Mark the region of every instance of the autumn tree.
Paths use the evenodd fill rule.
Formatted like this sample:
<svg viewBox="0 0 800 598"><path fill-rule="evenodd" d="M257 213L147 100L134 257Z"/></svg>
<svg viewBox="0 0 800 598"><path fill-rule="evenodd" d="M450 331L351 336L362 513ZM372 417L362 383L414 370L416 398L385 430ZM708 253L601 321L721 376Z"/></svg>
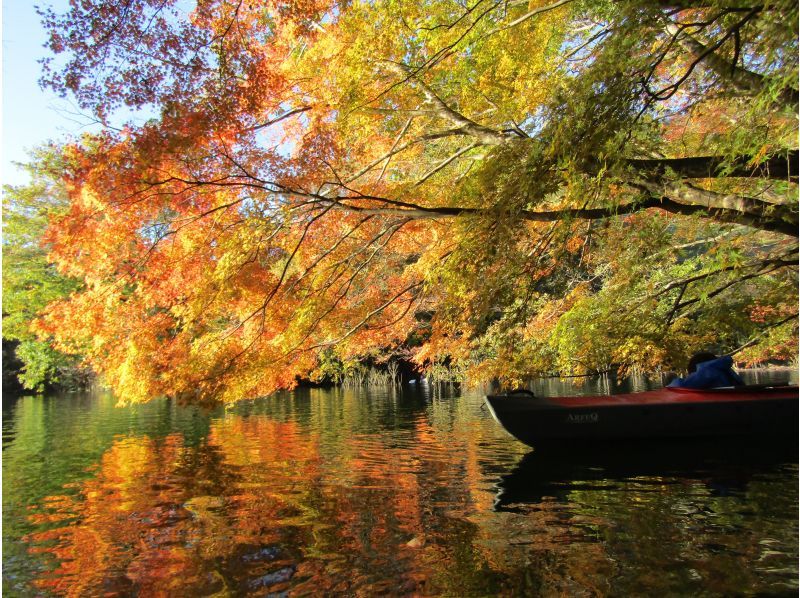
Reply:
<svg viewBox="0 0 800 598"><path fill-rule="evenodd" d="M164 394L198 400L235 400L291 385L317 370L321 351L347 359L410 345L421 366L449 360L477 378L517 379L546 372L577 373L679 365L696 348L713 347L749 362L794 356L797 348L797 10L796 3L537 1L411 2L392 0L375 3L202 1L187 15L177 1L135 0L113 3L86 0L63 15L44 11L53 57L44 62L43 82L75 100L107 127L102 133L66 148L70 210L53 221L45 239L63 273L84 280L84 290L49 306L37 329L53 336L59 349L83 354L126 401ZM123 107L155 115L143 125L112 126Z"/></svg>

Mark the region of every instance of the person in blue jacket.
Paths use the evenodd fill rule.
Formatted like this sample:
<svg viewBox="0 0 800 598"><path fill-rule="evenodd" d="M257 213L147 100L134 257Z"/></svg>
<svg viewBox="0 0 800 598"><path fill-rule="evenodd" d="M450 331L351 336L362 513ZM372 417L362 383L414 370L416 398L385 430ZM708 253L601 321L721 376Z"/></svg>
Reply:
<svg viewBox="0 0 800 598"><path fill-rule="evenodd" d="M688 366L689 375L685 378L678 378L669 383L668 387L677 387L701 389L708 388L744 385L743 379L732 369L733 361L730 355L718 357L711 353L698 353L690 359Z"/></svg>

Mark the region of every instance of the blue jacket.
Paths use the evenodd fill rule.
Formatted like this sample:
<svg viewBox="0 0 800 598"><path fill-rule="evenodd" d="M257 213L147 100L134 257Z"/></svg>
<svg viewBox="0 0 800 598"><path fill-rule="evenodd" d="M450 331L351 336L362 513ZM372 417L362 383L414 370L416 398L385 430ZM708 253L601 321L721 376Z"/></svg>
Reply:
<svg viewBox="0 0 800 598"><path fill-rule="evenodd" d="M696 371L685 378L678 378L672 381L668 386L673 387L694 388L699 389L729 386L743 385L744 383L740 376L732 370L733 361L730 356L724 356L713 360L708 361L698 364Z"/></svg>

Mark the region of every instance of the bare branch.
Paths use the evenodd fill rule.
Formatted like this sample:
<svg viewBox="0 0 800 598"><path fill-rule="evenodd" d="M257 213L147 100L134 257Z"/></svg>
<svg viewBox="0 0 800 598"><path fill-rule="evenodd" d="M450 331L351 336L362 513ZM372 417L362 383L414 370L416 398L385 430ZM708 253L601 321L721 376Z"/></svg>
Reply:
<svg viewBox="0 0 800 598"><path fill-rule="evenodd" d="M481 145L479 144L481 143L475 142L456 152L438 164L433 168L427 172L417 181L415 185L420 185L437 172L441 170L464 154Z"/></svg>
<svg viewBox="0 0 800 598"><path fill-rule="evenodd" d="M410 80L412 80L419 86L426 98L427 103L432 105L437 116L443 119L448 120L459 127L465 133L474 137L484 144L489 145L499 145L504 143L512 137L480 124L468 118L451 107L434 92L432 88L415 75L409 66L385 60L381 61L395 72Z"/></svg>
<svg viewBox="0 0 800 598"><path fill-rule="evenodd" d="M305 107L296 108L288 111L272 119L260 124L243 129L243 132L250 132L262 129L270 126L286 119L294 115L302 113L311 110L313 106L303 106Z"/></svg>
<svg viewBox="0 0 800 598"><path fill-rule="evenodd" d="M740 29L759 12L764 8L760 6L755 6L717 42L712 46L707 46L685 32L685 28L675 23L670 23L665 27L666 31L678 39L678 43L694 56L698 62L703 64L716 74L733 84L735 88L744 93L754 94L758 93L764 89L764 77L759 74L737 66L740 49L739 44ZM735 42L735 51L733 63L720 57L716 50L732 36ZM798 91L787 87L783 92L781 97L784 102L791 104L798 104Z"/></svg>
<svg viewBox="0 0 800 598"><path fill-rule="evenodd" d="M551 4L534 9L512 21L487 33L487 35L491 35L518 25L535 16L561 7L573 1L574 0L560 0Z"/></svg>

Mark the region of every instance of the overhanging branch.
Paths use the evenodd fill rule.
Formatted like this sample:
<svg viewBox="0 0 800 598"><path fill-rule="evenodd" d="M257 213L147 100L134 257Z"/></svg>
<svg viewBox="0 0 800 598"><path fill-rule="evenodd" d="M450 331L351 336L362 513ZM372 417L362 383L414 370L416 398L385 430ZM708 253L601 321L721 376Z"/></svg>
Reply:
<svg viewBox="0 0 800 598"><path fill-rule="evenodd" d="M712 71L729 82L738 90L743 93L755 94L761 92L765 86L764 76L738 66L736 58L731 62L719 56L717 50L728 38L737 36L740 28L762 10L762 6L756 6L749 11L742 20L729 30L723 38L712 46L705 45L684 31L682 27L674 22L665 26L668 33L678 38L680 44L700 62ZM787 104L795 106L798 102L798 91L791 88L785 88L780 95L781 100Z"/></svg>
<svg viewBox="0 0 800 598"><path fill-rule="evenodd" d="M521 220L536 222L552 222L571 219L586 220L597 220L635 213L653 208L680 215L705 217L721 223L737 224L794 237L800 236L797 224L770 217L761 217L733 209L681 203L665 196L651 196L643 200L606 208L569 208L545 211L521 210L515 214ZM412 218L425 218L434 219L486 214L490 214L492 209L464 207L426 207L415 204L376 197L351 196L334 199L328 198L318 198L324 202L333 203L335 208L368 214L401 215ZM379 200L383 205L362 206L352 203L361 200Z"/></svg>
<svg viewBox="0 0 800 598"><path fill-rule="evenodd" d="M797 231L800 224L797 212L787 205L775 204L739 194L725 194L712 192L689 184L676 181L671 181L664 183L641 182L638 186L647 190L654 196L663 196L682 205L703 207L709 210L727 210L722 214L725 222L736 222L762 229L766 225L776 227L785 223L786 231L778 228L768 229L777 232Z"/></svg>
<svg viewBox="0 0 800 598"><path fill-rule="evenodd" d="M798 180L798 150L790 150L784 153L775 154L754 166L751 156L740 156L730 160L720 156L695 156L683 158L645 159L628 159L624 161L645 176L660 177L670 172L683 178L707 178L730 177L759 178L787 180Z"/></svg>

